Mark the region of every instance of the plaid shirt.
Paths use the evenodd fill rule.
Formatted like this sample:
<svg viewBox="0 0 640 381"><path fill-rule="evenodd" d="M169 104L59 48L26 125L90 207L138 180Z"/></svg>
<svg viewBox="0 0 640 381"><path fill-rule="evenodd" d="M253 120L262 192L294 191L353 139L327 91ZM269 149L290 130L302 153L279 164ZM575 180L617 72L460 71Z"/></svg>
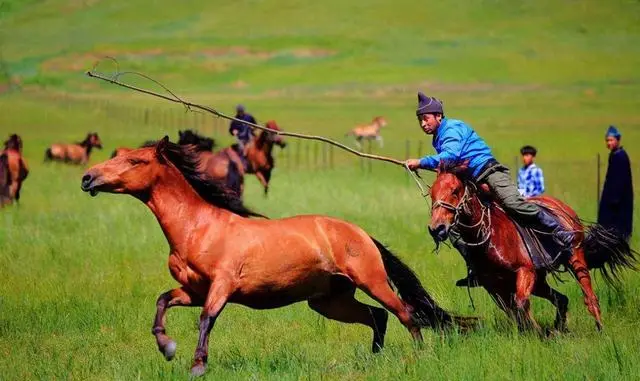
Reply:
<svg viewBox="0 0 640 381"><path fill-rule="evenodd" d="M518 174L518 188L521 194L525 197L529 197L538 196L544 193L544 181L543 172L536 164L532 164L529 166L520 168Z"/></svg>

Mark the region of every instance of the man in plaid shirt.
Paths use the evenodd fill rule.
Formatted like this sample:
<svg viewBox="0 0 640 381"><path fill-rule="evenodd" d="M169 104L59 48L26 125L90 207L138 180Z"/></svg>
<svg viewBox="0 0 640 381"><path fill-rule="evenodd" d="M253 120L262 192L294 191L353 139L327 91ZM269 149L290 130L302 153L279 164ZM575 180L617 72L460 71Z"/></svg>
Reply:
<svg viewBox="0 0 640 381"><path fill-rule="evenodd" d="M534 162L537 152L537 150L533 147L528 145L521 148L521 153L524 166L519 169L518 176L518 189L522 196L529 197L539 196L543 194L545 189L544 186L544 182L543 171Z"/></svg>

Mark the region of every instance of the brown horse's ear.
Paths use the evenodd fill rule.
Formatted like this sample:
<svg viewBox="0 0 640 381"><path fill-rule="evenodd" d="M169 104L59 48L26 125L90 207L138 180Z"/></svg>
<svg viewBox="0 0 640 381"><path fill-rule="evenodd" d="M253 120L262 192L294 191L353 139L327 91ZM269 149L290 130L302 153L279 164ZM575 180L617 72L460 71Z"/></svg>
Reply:
<svg viewBox="0 0 640 381"><path fill-rule="evenodd" d="M165 135L162 139L157 142L155 149L156 157L157 157L159 161L164 162L164 155L166 151L169 140L168 136Z"/></svg>
<svg viewBox="0 0 640 381"><path fill-rule="evenodd" d="M445 172L446 168L446 165L444 161L442 159L439 163L437 170L438 175L439 174Z"/></svg>

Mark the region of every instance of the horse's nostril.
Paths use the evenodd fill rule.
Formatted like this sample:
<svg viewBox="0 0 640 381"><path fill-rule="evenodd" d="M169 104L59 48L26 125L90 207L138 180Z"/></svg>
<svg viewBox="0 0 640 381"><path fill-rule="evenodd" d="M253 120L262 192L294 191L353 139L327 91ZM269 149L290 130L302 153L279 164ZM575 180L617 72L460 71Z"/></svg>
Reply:
<svg viewBox="0 0 640 381"><path fill-rule="evenodd" d="M85 174L82 178L81 183L83 187L84 187L88 186L91 182L92 180L92 176L89 174Z"/></svg>

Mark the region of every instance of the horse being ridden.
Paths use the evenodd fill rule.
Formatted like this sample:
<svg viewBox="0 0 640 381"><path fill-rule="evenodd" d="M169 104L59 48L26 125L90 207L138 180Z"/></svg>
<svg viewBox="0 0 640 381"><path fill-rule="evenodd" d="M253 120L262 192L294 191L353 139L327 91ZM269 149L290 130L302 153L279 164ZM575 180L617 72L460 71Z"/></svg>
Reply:
<svg viewBox="0 0 640 381"><path fill-rule="evenodd" d="M414 273L387 249L360 228L347 222L324 216L299 216L275 220L247 218L258 215L244 207L237 195L221 187L220 183L199 171L199 156L191 147L171 144L165 136L156 146L134 150L94 166L85 173L82 179L82 189L95 196L99 192L131 194L147 205L157 218L170 246L168 262L170 273L181 286L161 294L157 301L157 311L152 332L162 353L171 361L177 346L165 333L165 316L167 309L176 306L203 306L200 317L199 336L191 373L198 376L204 373L208 355L209 334L217 318L227 303L235 303L258 309L276 308L306 300L310 308L328 318L347 323L361 323L373 330L372 351L377 352L383 347L387 321L387 310L392 312L409 331L415 340L421 340L420 327L444 328L450 326L471 327L476 320L451 315L438 306L423 288ZM354 298L354 291L359 288L380 303L385 309L361 303ZM391 288L390 281L397 287L400 297Z"/></svg>
<svg viewBox="0 0 640 381"><path fill-rule="evenodd" d="M623 237L618 236L598 225L593 225L585 228L573 210L565 204L551 197L534 197L531 201L552 212L564 228L574 232L575 239L570 252L563 251L561 255L548 261L534 261L536 255L524 241L514 222L497 203L483 203L480 198L481 193L473 181L469 179L466 166L449 166L441 164L431 190L432 214L429 230L437 244L449 237L459 245L467 246L465 261L473 270L477 283L486 289L500 307L517 320L519 327L540 330L531 313L529 299L532 294L548 300L557 308L555 328L561 331L566 330L567 297L549 286L546 280L546 273L557 270L557 266L563 265L574 274L583 292L586 306L595 319L597 328L602 328L601 314L598 300L592 288L589 269L601 268L608 283L613 284L617 278L617 272L621 267L633 268L636 261L634 254ZM556 252L561 251L563 246L556 246Z"/></svg>
<svg viewBox="0 0 640 381"><path fill-rule="evenodd" d="M27 177L29 172L27 164L22 154L23 143L21 138L17 134L13 134L5 141L4 150L0 154L3 158L1 160L6 166L6 172L7 176L3 181L7 187L5 204L14 201L18 202L20 198L20 192L22 184Z"/></svg>
<svg viewBox="0 0 640 381"><path fill-rule="evenodd" d="M508 214L530 226L534 226L552 235L563 245L565 249L569 251L574 239L572 232L566 230L545 209L524 199L510 176L507 168L497 162L485 141L470 127L465 123L459 120L449 119L444 116L442 101L418 92L418 105L416 113L420 126L425 133L433 136L433 146L438 154L424 157L420 159L413 159L407 160L406 164L409 169L434 169L443 161L448 162L467 161L472 178L478 183L486 183L495 197ZM457 245L455 239L454 245L466 259L468 256L466 245ZM471 267L467 278L472 278ZM445 234L436 230L435 234Z"/></svg>
<svg viewBox="0 0 640 381"><path fill-rule="evenodd" d="M385 118L381 116L378 116L373 119L371 123L367 125L359 125L354 128L347 133L344 137L354 136L356 145L358 148L362 148L362 140L375 140L379 142L380 147L383 147L383 139L380 133L381 132L381 128L387 125Z"/></svg>
<svg viewBox="0 0 640 381"><path fill-rule="evenodd" d="M93 148L102 149L102 144L97 132L88 133L85 139L81 142L73 144L61 144L59 143L51 145L45 152L45 161L61 161L67 163L85 165L88 161Z"/></svg>
<svg viewBox="0 0 640 381"><path fill-rule="evenodd" d="M244 174L255 174L263 187L265 196L267 195L272 171L276 165L272 153L274 144L284 149L287 145L281 135L268 131L261 131L257 136L242 146L238 145L233 145L214 153L202 153L200 168L214 178L223 179L240 195L244 194ZM265 126L274 131L281 131L275 121L269 121ZM242 155L238 152L242 151Z"/></svg>

